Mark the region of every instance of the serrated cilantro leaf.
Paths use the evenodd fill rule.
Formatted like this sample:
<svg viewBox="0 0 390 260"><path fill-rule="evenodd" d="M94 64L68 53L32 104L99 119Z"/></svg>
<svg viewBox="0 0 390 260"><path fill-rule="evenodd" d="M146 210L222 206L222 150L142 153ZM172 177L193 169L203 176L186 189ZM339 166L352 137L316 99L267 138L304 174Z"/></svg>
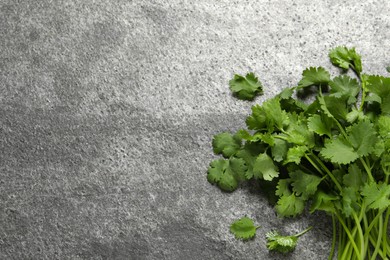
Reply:
<svg viewBox="0 0 390 260"><path fill-rule="evenodd" d="M355 163L354 163L350 165L348 169L348 173L343 176L343 184L348 187L355 187L356 189L360 189L360 188L366 181L366 174L365 176L359 166Z"/></svg>
<svg viewBox="0 0 390 260"><path fill-rule="evenodd" d="M246 240L253 238L255 236L257 228L260 228L255 226L253 220L247 217L244 217L240 219L235 221L231 224L230 229L231 233L233 233L237 239L241 239Z"/></svg>
<svg viewBox="0 0 390 260"><path fill-rule="evenodd" d="M375 100L377 100L380 104L381 112L386 115L390 115L390 78L386 77L379 76L375 76L371 75L371 76L366 77L366 87L368 91L369 91L371 96L371 101L372 99L372 95L376 96Z"/></svg>
<svg viewBox="0 0 390 260"><path fill-rule="evenodd" d="M344 46L340 46L331 50L329 54L329 57L331 61L334 65L344 69L346 70L350 68L350 67L356 71L359 75L362 71L362 67L360 54L356 53L356 52L355 48L348 49L348 48Z"/></svg>
<svg viewBox="0 0 390 260"><path fill-rule="evenodd" d="M305 156L306 152L310 149L306 146L297 146L290 148L287 153L287 157L284 163L287 163L292 162L298 165L301 161L301 158Z"/></svg>
<svg viewBox="0 0 390 260"><path fill-rule="evenodd" d="M270 231L266 233L267 247L268 249L272 251L276 251L282 253L287 253L292 251L296 248L298 240L298 238L310 230L311 230L312 227L310 227L297 234L290 236L282 236L279 232L275 231Z"/></svg>
<svg viewBox="0 0 390 260"><path fill-rule="evenodd" d="M315 85L316 86L325 86L329 83L330 79L330 74L324 68L320 67L316 68L314 67L310 67L303 71L302 75L302 79L300 80L298 84L298 88L303 88Z"/></svg>
<svg viewBox="0 0 390 260"><path fill-rule="evenodd" d="M375 146L373 145L376 143L377 139L375 130L373 125L367 121L361 121L347 128L348 140L352 145L354 149L359 156L365 156L372 152L373 151Z"/></svg>
<svg viewBox="0 0 390 260"><path fill-rule="evenodd" d="M286 157L289 146L287 142L287 141L275 138L274 142L274 146L271 147L272 156L274 160L274 161L279 162L283 161Z"/></svg>
<svg viewBox="0 0 390 260"><path fill-rule="evenodd" d="M379 131L380 136L384 138L390 138L390 117L388 116L381 116L378 118L378 122L377 126Z"/></svg>
<svg viewBox="0 0 390 260"><path fill-rule="evenodd" d="M275 97L266 101L261 105L256 105L252 107L252 114L247 118L246 123L249 129L258 130L266 130L272 132L274 128L281 129L289 123L289 118L286 112L282 110L280 105L279 98Z"/></svg>
<svg viewBox="0 0 390 260"><path fill-rule="evenodd" d="M280 197L275 208L277 212L280 216L287 217L294 217L303 212L305 205L305 201L300 197L298 197L293 193L289 195L284 195Z"/></svg>
<svg viewBox="0 0 390 260"><path fill-rule="evenodd" d="M378 184L374 182L368 183L362 188L362 193L369 208L374 209L385 209L389 207L390 206L390 202L389 198L390 194L390 186L384 183L380 183Z"/></svg>
<svg viewBox="0 0 390 260"><path fill-rule="evenodd" d="M227 158L233 155L241 148L242 142L242 141L239 135L233 135L229 133L226 132L215 135L212 142L213 148L215 154L221 154L225 157Z"/></svg>
<svg viewBox="0 0 390 260"><path fill-rule="evenodd" d="M255 143L247 142L241 150L237 152L235 156L244 160L247 167L247 169L245 173L245 178L248 180L254 177L253 167L259 154L265 151L264 146L263 148L261 144L257 143Z"/></svg>
<svg viewBox="0 0 390 260"><path fill-rule="evenodd" d="M210 163L210 165L207 176L208 181L213 184L217 184L222 190L227 191L234 191L237 187L240 180L244 179L245 173L247 168L243 159L239 158L230 158L229 160L221 159L215 160Z"/></svg>
<svg viewBox="0 0 390 260"><path fill-rule="evenodd" d="M342 76L335 77L332 81L329 82L331 96L336 96L334 97L344 99L346 100L348 104L352 104L356 102L356 98L359 93L360 89L360 88L359 84L356 79L353 79L346 75L342 75Z"/></svg>
<svg viewBox="0 0 390 260"><path fill-rule="evenodd" d="M277 166L273 163L273 161L271 157L265 153L261 153L257 158L254 164L253 169L254 175L256 178L263 179L269 181L278 176L279 174Z"/></svg>
<svg viewBox="0 0 390 260"><path fill-rule="evenodd" d="M298 241L298 237L292 236L284 236L280 235L280 233L276 231L271 231L266 233L267 244L267 248L272 251L276 251L282 253L287 253L293 251L296 247Z"/></svg>
<svg viewBox="0 0 390 260"><path fill-rule="evenodd" d="M341 190L342 204L342 210L343 214L347 217L352 216L350 215L354 212L356 212L359 210L359 206L357 202L358 198L357 188L355 187L343 187L342 192Z"/></svg>
<svg viewBox="0 0 390 260"><path fill-rule="evenodd" d="M244 77L240 75L236 74L233 79L229 81L230 88L233 93L239 98L245 100L253 100L256 95L262 93L262 84L254 74L255 73L249 73Z"/></svg>
<svg viewBox="0 0 390 260"><path fill-rule="evenodd" d="M315 194L314 197L313 202L310 208L310 213L313 213L318 210L324 211L330 213L334 213L335 211L335 206L334 204L336 200L337 202L339 198L337 195L330 193L326 193L322 190L318 190Z"/></svg>
<svg viewBox="0 0 390 260"><path fill-rule="evenodd" d="M308 127L309 131L311 131L319 135L326 135L330 138L332 134L331 131L333 125L333 121L326 117L319 115L316 114L308 118Z"/></svg>
<svg viewBox="0 0 390 260"><path fill-rule="evenodd" d="M341 164L347 164L356 160L359 156L354 150L352 146L346 142L346 141L339 137L339 138L331 140L329 140L325 143L325 147L321 149L320 153L324 158L329 159L332 163Z"/></svg>
<svg viewBox="0 0 390 260"><path fill-rule="evenodd" d="M289 174L292 182L291 185L296 195L300 196L305 200L309 199L317 190L318 185L322 182L322 178L312 174L308 174L302 171L298 170L299 171L290 172Z"/></svg>

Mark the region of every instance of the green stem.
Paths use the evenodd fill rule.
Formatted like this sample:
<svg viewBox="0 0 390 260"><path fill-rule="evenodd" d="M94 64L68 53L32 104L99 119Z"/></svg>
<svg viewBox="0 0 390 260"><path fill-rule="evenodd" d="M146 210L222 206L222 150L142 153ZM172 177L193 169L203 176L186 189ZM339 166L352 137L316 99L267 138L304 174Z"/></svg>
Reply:
<svg viewBox="0 0 390 260"><path fill-rule="evenodd" d="M342 188L340 184L334 176L330 171L324 164L315 154L311 152L312 153L310 153L317 162L320 167L327 173L337 187L339 191L342 191Z"/></svg>
<svg viewBox="0 0 390 260"><path fill-rule="evenodd" d="M382 235L383 247L383 252L385 256L388 252L387 253L388 243L388 238L387 233L389 220L390 214L390 208L387 208L386 213L384 224L383 237Z"/></svg>
<svg viewBox="0 0 390 260"><path fill-rule="evenodd" d="M312 226L309 227L301 232L297 234L293 235L296 237L302 236L304 234L312 229Z"/></svg>
<svg viewBox="0 0 390 260"><path fill-rule="evenodd" d="M336 213L336 215L340 223L343 227L345 232L349 239L349 241L351 244L352 245L353 249L358 256L360 253L360 252L356 244L352 235L351 234L349 229L340 215Z"/></svg>
<svg viewBox="0 0 390 260"><path fill-rule="evenodd" d="M332 214L332 228L333 232L332 237L332 243L331 250L329 255L328 260L332 260L334 255L336 244L337 235L336 224L336 220L334 214Z"/></svg>

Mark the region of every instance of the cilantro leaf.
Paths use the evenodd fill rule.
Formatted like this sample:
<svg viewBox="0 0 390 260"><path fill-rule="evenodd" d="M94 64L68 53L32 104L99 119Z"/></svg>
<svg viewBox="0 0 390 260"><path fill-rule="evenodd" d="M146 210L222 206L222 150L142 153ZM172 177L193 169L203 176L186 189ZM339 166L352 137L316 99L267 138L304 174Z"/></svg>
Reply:
<svg viewBox="0 0 390 260"><path fill-rule="evenodd" d="M262 106L256 105L252 107L252 114L247 118L246 123L249 129L260 130L267 130L271 133L275 127L280 130L289 123L289 118L286 112L281 109L279 98L276 97L263 102Z"/></svg>
<svg viewBox="0 0 390 260"><path fill-rule="evenodd" d="M377 139L375 130L372 124L367 121L361 121L347 128L348 140L352 145L354 149L359 156L365 156L372 152L374 149L374 144L376 143Z"/></svg>
<svg viewBox="0 0 390 260"><path fill-rule="evenodd" d="M284 195L280 197L275 208L277 212L280 216L287 217L294 217L299 214L303 212L305 205L305 201L300 197L298 197L293 193L289 195Z"/></svg>
<svg viewBox="0 0 390 260"><path fill-rule="evenodd" d="M301 161L301 159L306 153L309 149L307 146L296 146L291 148L290 148L287 153L287 159L283 162L286 163L293 162L298 165Z"/></svg>
<svg viewBox="0 0 390 260"><path fill-rule="evenodd" d="M234 191L237 187L240 180L244 179L245 173L247 168L243 159L239 158L230 158L229 160L221 159L215 160L211 162L208 172L207 178L209 182L213 184L217 184L222 190L227 191Z"/></svg>
<svg viewBox="0 0 390 260"><path fill-rule="evenodd" d="M319 135L326 135L329 137L331 137L332 133L331 134L331 129L333 125L333 121L326 117L317 114L308 118L308 122L307 124L309 131L311 131Z"/></svg>
<svg viewBox="0 0 390 260"><path fill-rule="evenodd" d="M316 86L325 86L329 83L330 79L330 74L324 68L320 67L316 68L314 67L310 67L303 71L302 76L303 76L301 80L299 81L298 85L298 89L307 87L315 85Z"/></svg>
<svg viewBox="0 0 390 260"><path fill-rule="evenodd" d="M362 72L362 68L361 59L360 55L356 52L355 48L348 49L348 48L344 46L340 46L333 49L329 52L329 57L331 61L334 65L346 70L347 70L351 67L353 69L359 74Z"/></svg>
<svg viewBox="0 0 390 260"><path fill-rule="evenodd" d="M215 135L212 142L213 148L215 154L223 154L223 156L227 158L235 154L241 147L242 141L239 135L233 135L229 133L225 132Z"/></svg>
<svg viewBox="0 0 390 260"><path fill-rule="evenodd" d="M298 240L299 237L309 231L312 227L310 227L305 230L297 234L290 236L283 236L277 231L270 231L266 233L267 247L268 249L272 251L276 251L282 253L287 253L292 251L296 248Z"/></svg>
<svg viewBox="0 0 390 260"><path fill-rule="evenodd" d="M390 115L390 78L386 77L378 76L368 76L366 82L366 86L367 90L376 96L380 105L381 111L383 114Z"/></svg>
<svg viewBox="0 0 390 260"><path fill-rule="evenodd" d="M262 93L262 84L254 74L255 73L248 73L245 77L240 75L236 74L233 79L229 81L230 88L233 93L239 98L245 100L253 100L256 95Z"/></svg>
<svg viewBox="0 0 390 260"><path fill-rule="evenodd" d="M270 181L279 175L278 169L274 163L271 157L265 153L261 153L257 158L254 164L253 168L254 176L258 178L261 178L265 180Z"/></svg>
<svg viewBox="0 0 390 260"><path fill-rule="evenodd" d="M368 183L363 187L362 192L362 194L365 198L365 200L370 209L384 209L389 207L390 206L390 202L389 198L390 194L390 186L385 183L380 183L378 184L374 182L370 182L372 183Z"/></svg>
<svg viewBox="0 0 390 260"><path fill-rule="evenodd" d="M267 244L267 248L270 250L275 251L282 253L286 253L290 252L294 250L297 244L298 238L294 236L281 236L279 232L275 231L271 231L266 233Z"/></svg>
<svg viewBox="0 0 390 260"><path fill-rule="evenodd" d="M259 227L254 226L253 220L247 217L244 217L240 219L235 221L231 224L230 229L231 233L233 233L237 239L241 239L246 240L250 239L254 237L256 233L256 231Z"/></svg>
<svg viewBox="0 0 390 260"><path fill-rule="evenodd" d="M356 79L353 79L346 75L342 75L342 76L335 77L332 81L329 82L331 96L335 96L337 98L341 98L347 100L347 104L352 104L356 102L356 98L360 91L360 87L359 84Z"/></svg>
<svg viewBox="0 0 390 260"><path fill-rule="evenodd" d="M319 185L323 179L315 175L302 172L304 171L297 170L299 171L290 172L289 174L292 182L291 185L295 194L299 196L299 195L304 199L306 200L310 198L317 190L318 185Z"/></svg>
<svg viewBox="0 0 390 260"><path fill-rule="evenodd" d="M353 147L340 137L339 138L325 141L325 147L321 149L320 153L324 158L329 159L332 163L341 164L347 164L354 161L359 157L358 153L354 151Z"/></svg>
<svg viewBox="0 0 390 260"><path fill-rule="evenodd" d="M340 198L336 195L331 193L325 193L325 192L321 190L317 190L317 191L314 196L312 205L311 205L310 209L310 213L314 213L317 210L321 210L330 213L334 213L335 211L335 207L334 202L338 200Z"/></svg>

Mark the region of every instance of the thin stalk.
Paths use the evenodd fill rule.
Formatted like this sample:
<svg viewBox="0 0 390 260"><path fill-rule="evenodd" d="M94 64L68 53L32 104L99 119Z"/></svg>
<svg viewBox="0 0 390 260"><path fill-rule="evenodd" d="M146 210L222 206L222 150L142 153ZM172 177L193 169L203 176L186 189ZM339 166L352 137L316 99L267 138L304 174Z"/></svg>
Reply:
<svg viewBox="0 0 390 260"><path fill-rule="evenodd" d="M342 192L342 188L340 184L334 176L330 171L323 163L315 154L311 152L312 153L310 153L317 162L320 167L327 173L334 183L340 192L341 190Z"/></svg>
<svg viewBox="0 0 390 260"><path fill-rule="evenodd" d="M364 240L364 236L363 231L360 224L360 221L355 213L352 214L352 215L355 221L355 226L358 232L358 238L360 242L360 255L361 259L364 259L364 247L365 249Z"/></svg>
<svg viewBox="0 0 390 260"><path fill-rule="evenodd" d="M332 260L334 255L336 244L337 235L336 224L336 220L334 214L332 214L332 231L333 229L332 236L332 243L331 250L329 255L328 260Z"/></svg>
<svg viewBox="0 0 390 260"><path fill-rule="evenodd" d="M345 232L349 239L349 241L351 244L356 254L359 255L360 253L360 252L356 244L352 235L351 234L349 229L340 215L336 213L336 215L339 221L343 227Z"/></svg>
<svg viewBox="0 0 390 260"><path fill-rule="evenodd" d="M386 213L384 224L383 237L382 235L383 247L383 252L385 256L388 252L387 253L388 245L388 238L387 233L389 220L390 214L390 208L387 208Z"/></svg>

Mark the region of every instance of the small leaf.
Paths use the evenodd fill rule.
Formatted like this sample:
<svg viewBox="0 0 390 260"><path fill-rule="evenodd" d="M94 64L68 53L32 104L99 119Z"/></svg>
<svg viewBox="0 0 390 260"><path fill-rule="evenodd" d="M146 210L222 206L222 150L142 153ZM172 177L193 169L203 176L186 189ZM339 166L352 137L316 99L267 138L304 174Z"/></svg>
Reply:
<svg viewBox="0 0 390 260"><path fill-rule="evenodd" d="M235 94L239 99L246 100L253 100L256 95L262 93L262 85L261 83L256 76L252 73L249 73L244 77L240 75L236 74L233 79L229 81L230 88L234 95Z"/></svg>
<svg viewBox="0 0 390 260"><path fill-rule="evenodd" d="M228 158L233 155L241 148L242 142L242 141L239 135L233 135L229 133L226 132L215 135L212 142L213 148L215 154L223 154L224 157Z"/></svg>
<svg viewBox="0 0 390 260"><path fill-rule="evenodd" d="M246 217L244 217L236 221L231 224L230 229L231 233L233 233L237 239L242 239L246 240L250 239L254 237L256 233L256 229L260 227L255 227L253 222L250 218Z"/></svg>
<svg viewBox="0 0 390 260"><path fill-rule="evenodd" d="M298 89L307 87L315 85L316 86L324 86L328 84L330 80L330 74L324 68L320 67L316 68L315 67L312 67L305 69L302 74L303 78L299 81L298 85Z"/></svg>

